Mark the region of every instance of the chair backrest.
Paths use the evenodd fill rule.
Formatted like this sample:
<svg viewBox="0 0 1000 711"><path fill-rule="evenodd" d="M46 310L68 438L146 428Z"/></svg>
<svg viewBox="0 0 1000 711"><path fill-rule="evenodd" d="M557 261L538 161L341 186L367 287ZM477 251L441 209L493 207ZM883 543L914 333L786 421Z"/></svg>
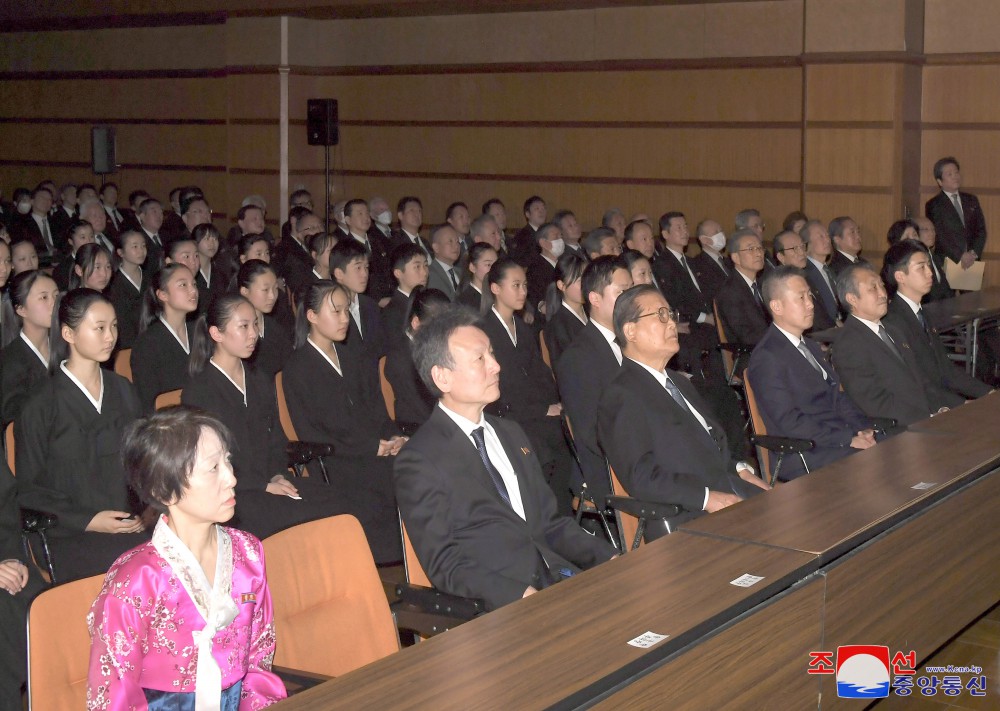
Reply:
<svg viewBox="0 0 1000 711"><path fill-rule="evenodd" d="M743 382L747 405L750 415L751 426L754 434L759 435L767 435L767 429L762 416L757 405L755 395L751 384L748 371L744 371L743 378ZM757 446L756 449L757 457L764 471L762 473L771 474L773 463L771 460L772 455L770 451L765 448Z"/></svg>
<svg viewBox="0 0 1000 711"><path fill-rule="evenodd" d="M87 624L87 616L94 601L101 590L105 576L102 574L53 587L42 592L31 604L28 621L28 689L30 709L78 709L86 707L87 685L90 651L90 639Z"/></svg>
<svg viewBox="0 0 1000 711"><path fill-rule="evenodd" d="M281 425L286 437L290 441L299 441L293 425L283 389L283 373L278 372L275 377L275 384L279 417Z"/></svg>
<svg viewBox="0 0 1000 711"><path fill-rule="evenodd" d="M383 398L385 402L386 408L390 419L395 420L395 398L394 391L391 384L388 380L385 374L386 356L382 356L379 360L379 374Z"/></svg>
<svg viewBox="0 0 1000 711"><path fill-rule="evenodd" d="M548 347L546 341L544 334L544 331L540 331L539 334L540 348L541 356L546 365L551 369L553 368Z"/></svg>
<svg viewBox="0 0 1000 711"><path fill-rule="evenodd" d="M114 372L132 382L131 355L132 349L123 349L116 354L114 365Z"/></svg>
<svg viewBox="0 0 1000 711"><path fill-rule="evenodd" d="M357 519L349 515L340 515L309 522L284 530L264 540L269 585L272 595L277 642L274 664L328 676L339 676L397 651L399 647L396 627L363 530Z"/></svg>
<svg viewBox="0 0 1000 711"><path fill-rule="evenodd" d="M720 343L725 344L730 342L725 331L718 307L717 303L713 299L713 313L718 336ZM721 353L726 374L733 373L735 364L733 354L729 351L722 349Z"/></svg>
<svg viewBox="0 0 1000 711"><path fill-rule="evenodd" d="M407 580L410 584L428 587L433 587L417 556L411 540L408 535L405 525L400 517L400 527L403 544L404 558L404 567Z"/></svg>
<svg viewBox="0 0 1000 711"><path fill-rule="evenodd" d="M622 545L621 550L626 551L630 550L638 529L639 521L637 517L621 512L616 512ZM609 466L609 474L611 482L611 490L614 496L630 496L621 483L610 464ZM643 545L644 541L639 544Z"/></svg>
<svg viewBox="0 0 1000 711"><path fill-rule="evenodd" d="M5 429L5 438L4 440L7 462L11 472L16 474L15 469L15 447L14 422L10 422Z"/></svg>
<svg viewBox="0 0 1000 711"><path fill-rule="evenodd" d="M182 389L176 389L159 394L155 401L155 409L158 410L168 407L181 404Z"/></svg>

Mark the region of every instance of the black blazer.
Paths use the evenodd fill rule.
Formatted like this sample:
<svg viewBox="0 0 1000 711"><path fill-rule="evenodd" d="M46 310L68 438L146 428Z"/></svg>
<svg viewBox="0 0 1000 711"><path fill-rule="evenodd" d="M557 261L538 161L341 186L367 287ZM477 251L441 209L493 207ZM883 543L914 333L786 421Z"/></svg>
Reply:
<svg viewBox="0 0 1000 711"><path fill-rule="evenodd" d="M928 417L941 407L961 404L963 399L945 391L923 378L908 339L892 323L884 323L887 332L900 354L900 358L870 329L853 316L849 316L832 349L832 360L841 376L846 393L861 410L871 417L887 417L896 419L901 428Z"/></svg>
<svg viewBox="0 0 1000 711"><path fill-rule="evenodd" d="M390 251L403 244L413 243L409 236L401 229L393 231L390 241ZM424 251L429 263L435 259L430 245L423 236L417 235L419 241L419 245Z"/></svg>
<svg viewBox="0 0 1000 711"><path fill-rule="evenodd" d="M264 334L258 340L253 353L247 361L256 370L272 378L283 369L293 350L294 342L293 336L283 324L272 314L263 314Z"/></svg>
<svg viewBox="0 0 1000 711"><path fill-rule="evenodd" d="M223 271L213 262L210 275L211 283L207 282L200 269L195 275L195 279L199 294L198 307L198 313L200 314L205 312L214 299L226 293L227 289L227 278Z"/></svg>
<svg viewBox="0 0 1000 711"><path fill-rule="evenodd" d="M928 303L934 301L952 297L956 294L949 284L945 271L944 262L945 254L936 248L930 251L930 256L933 261L932 270L933 274L933 284L930 292L923 297L922 303ZM933 267L936 266L936 271Z"/></svg>
<svg viewBox="0 0 1000 711"><path fill-rule="evenodd" d="M745 497L761 490L738 477L722 426L713 417L710 409L682 374L668 369L668 374L687 400L702 416L714 432L711 436L690 412L685 412L651 374L635 362L625 358L621 367L602 395L598 410L598 438L611 466L630 495L647 500L679 504L689 516L702 514L707 489Z"/></svg>
<svg viewBox="0 0 1000 711"><path fill-rule="evenodd" d="M811 261L807 260L805 271L806 278L812 293L815 307L812 331L820 331L835 327L839 312L839 303L836 295L823 274Z"/></svg>
<svg viewBox="0 0 1000 711"><path fill-rule="evenodd" d="M350 317L347 339L343 343L344 349L354 354L366 373L371 385L380 387L378 368L379 359L387 353L388 343L378 303L364 294L358 295L362 331L359 331L353 316Z"/></svg>
<svg viewBox="0 0 1000 711"><path fill-rule="evenodd" d="M40 256L52 253L45 242L40 229L30 213L26 215L18 215L15 219L11 229L12 237L17 240L22 240L26 239L32 242ZM56 237L56 233L48 216L44 219L49 222L50 234L55 244Z"/></svg>
<svg viewBox="0 0 1000 711"><path fill-rule="evenodd" d="M667 300L672 308L679 312L682 320L690 322L694 325L700 313L712 314L711 299L705 295L703 287L701 291L695 287L690 275L673 253L668 250L661 256L653 258L652 263L653 270Z"/></svg>
<svg viewBox="0 0 1000 711"><path fill-rule="evenodd" d="M703 251L693 257L688 258L689 264L697 279L703 293L708 300L713 300L730 276L735 272L735 267L727 256L722 257L727 271L723 270L719 263Z"/></svg>
<svg viewBox="0 0 1000 711"><path fill-rule="evenodd" d="M782 332L773 323L754 349L745 375L751 382L768 434L814 440L815 447L804 454L811 471L851 453L850 442L857 433L871 427L871 422L841 390L837 373L817 344L807 338L805 342L809 350L828 374L825 381ZM805 473L799 457L786 457L781 472L781 479L792 479Z"/></svg>
<svg viewBox="0 0 1000 711"><path fill-rule="evenodd" d="M828 263L836 278L847 267L854 263L841 252L837 249L835 247ZM860 262L866 261L859 255L858 260Z"/></svg>
<svg viewBox="0 0 1000 711"><path fill-rule="evenodd" d="M280 241L274 249L272 263L279 277L284 278L286 283L294 294L299 294L313 282L313 261L308 251L293 238Z"/></svg>
<svg viewBox="0 0 1000 711"><path fill-rule="evenodd" d="M768 314L755 298L753 292L739 272L734 269L733 274L716 294L715 301L724 330L730 341L754 346L766 331L770 320Z"/></svg>
<svg viewBox="0 0 1000 711"><path fill-rule="evenodd" d="M0 352L0 377L2 377L2 421L5 426L18 418L25 403L37 386L48 379L48 369L19 335Z"/></svg>
<svg viewBox="0 0 1000 711"><path fill-rule="evenodd" d="M67 231L70 225L76 218L76 212L69 213L61 206L57 206L48 216L50 228L53 230L52 235L55 244L61 248L68 244L68 236Z"/></svg>
<svg viewBox="0 0 1000 711"><path fill-rule="evenodd" d="M539 255L539 251L536 238L536 230L532 228L530 224L527 224L506 240L508 256L526 269L527 269L535 255Z"/></svg>
<svg viewBox="0 0 1000 711"><path fill-rule="evenodd" d="M911 352L920 370L921 375L924 380L963 398L978 398L987 394L992 390L989 386L973 377L949 359L935 329L929 326L929 331L925 331L913 311L898 295L889 305L888 314L883 318L883 322L904 334L911 347Z"/></svg>
<svg viewBox="0 0 1000 711"><path fill-rule="evenodd" d="M555 268L539 253L529 264L526 275L528 283L528 303L537 311L539 303L545 300L548 287L555 279Z"/></svg>
<svg viewBox="0 0 1000 711"><path fill-rule="evenodd" d="M554 314L548 314L543 331L543 335L549 353L550 361L554 369L562 354L569 346L580 332L584 330L585 324L567 307L561 304Z"/></svg>
<svg viewBox="0 0 1000 711"><path fill-rule="evenodd" d="M477 313L480 312L481 306L482 294L471 283L467 283L461 290L455 299L455 303L458 303L468 307Z"/></svg>
<svg viewBox="0 0 1000 711"><path fill-rule="evenodd" d="M149 285L149 273L144 269L138 291L130 280L122 274L120 270L116 270L108 287L107 296L114 306L118 323L118 341L116 345L116 350L132 348L137 337L142 304L144 294Z"/></svg>
<svg viewBox="0 0 1000 711"><path fill-rule="evenodd" d="M382 234L373 224L367 234L371 250L369 257L369 280L365 294L377 302L391 294L395 289L395 282L392 272L392 266L389 258L390 246L389 239Z"/></svg>
<svg viewBox="0 0 1000 711"><path fill-rule="evenodd" d="M157 317L145 331L136 338L131 357L131 365L134 383L144 412L153 412L156 398L161 393L183 388L188 379L189 355ZM189 345L193 339L193 325L188 321L187 327Z"/></svg>
<svg viewBox="0 0 1000 711"><path fill-rule="evenodd" d="M978 198L970 193L958 192L965 220L964 224L950 198L942 191L926 202L924 215L934 223L937 235L936 250L951 258L955 263L959 262L963 253L972 249L981 259L987 237L986 222Z"/></svg>
<svg viewBox="0 0 1000 711"><path fill-rule="evenodd" d="M483 599L490 610L520 599L528 586L540 588L559 576L560 567L575 572L611 559L616 550L599 538L588 535L570 518L557 515L555 498L545 480L529 439L516 423L486 415L487 422L494 428L514 469L525 514L524 521L500 497L472 441L445 413L436 406L431 416L396 457L394 479L399 508L418 557L434 586L449 593Z"/></svg>
<svg viewBox="0 0 1000 711"><path fill-rule="evenodd" d="M405 321L410 299L397 288L394 288L390 297L390 301L381 310L381 318L389 348L395 347L400 341L405 339L405 334L408 327Z"/></svg>
<svg viewBox="0 0 1000 711"><path fill-rule="evenodd" d="M559 402L559 397L551 371L542 359L537 336L519 317L515 316L517 347L513 344L506 329L494 312L490 311L482 316L481 326L490 338L495 357L501 367L500 378L500 399L489 407L490 413L510 417L523 424L530 421L545 418L549 407Z"/></svg>
<svg viewBox="0 0 1000 711"><path fill-rule="evenodd" d="M433 407L437 401L420 378L413 360L411 341L405 336L394 344L386 356L385 375L392 387L395 400L394 407L395 419L397 423L411 425L421 425L429 418Z"/></svg>
<svg viewBox="0 0 1000 711"><path fill-rule="evenodd" d="M598 405L606 387L616 375L620 367L617 359L606 339L592 321L587 324L555 363L558 386L565 413L572 425L574 442L588 489L598 502L602 502L611 492L605 456L598 443L597 430Z"/></svg>

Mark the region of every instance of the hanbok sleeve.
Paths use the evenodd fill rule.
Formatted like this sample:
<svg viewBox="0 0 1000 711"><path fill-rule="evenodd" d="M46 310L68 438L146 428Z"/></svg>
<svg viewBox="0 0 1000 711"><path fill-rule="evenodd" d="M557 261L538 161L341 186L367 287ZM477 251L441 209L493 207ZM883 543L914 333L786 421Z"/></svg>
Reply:
<svg viewBox="0 0 1000 711"><path fill-rule="evenodd" d="M287 696L283 683L271 670L276 644L272 602L266 579L263 545L255 540L261 567L258 588L254 591L256 598L256 605L252 619L247 672L243 680L241 695L240 711L247 711L261 709L273 704Z"/></svg>
<svg viewBox="0 0 1000 711"><path fill-rule="evenodd" d="M139 598L113 592L121 587L115 584L116 565L109 572L102 590L87 616L91 639L91 648L88 678L87 711L146 709L147 703L140 681L143 664L143 647L147 632L147 621L137 605Z"/></svg>

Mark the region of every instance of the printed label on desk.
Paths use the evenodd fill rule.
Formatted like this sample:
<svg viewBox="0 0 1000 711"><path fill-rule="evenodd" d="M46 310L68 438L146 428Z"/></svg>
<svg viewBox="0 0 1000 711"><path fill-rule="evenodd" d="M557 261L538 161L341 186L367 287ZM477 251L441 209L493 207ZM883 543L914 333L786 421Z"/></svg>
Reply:
<svg viewBox="0 0 1000 711"><path fill-rule="evenodd" d="M764 576L757 576L747 573L746 573L729 583L732 585L742 587L749 587L754 585L764 579Z"/></svg>
<svg viewBox="0 0 1000 711"><path fill-rule="evenodd" d="M938 485L934 482L919 482L911 487L912 489L917 490L927 490L932 488Z"/></svg>
<svg viewBox="0 0 1000 711"><path fill-rule="evenodd" d="M648 631L643 634L629 641L628 644L638 648L650 648L670 636L668 635L663 635Z"/></svg>

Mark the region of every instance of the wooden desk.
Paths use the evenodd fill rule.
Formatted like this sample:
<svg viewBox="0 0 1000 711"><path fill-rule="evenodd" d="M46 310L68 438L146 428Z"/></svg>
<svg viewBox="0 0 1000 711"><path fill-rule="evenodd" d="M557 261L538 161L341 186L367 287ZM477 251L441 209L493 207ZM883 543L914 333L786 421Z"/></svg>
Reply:
<svg viewBox="0 0 1000 711"><path fill-rule="evenodd" d="M689 535L671 536L415 646L284 701L275 708L310 710L342 708L526 709L573 708L615 687L787 588L817 568L815 556L793 551ZM648 631L671 636L650 649L633 648L626 642ZM747 589L729 583L745 573L764 576L764 580Z"/></svg>
<svg viewBox="0 0 1000 711"><path fill-rule="evenodd" d="M1000 316L1000 289L992 288L976 292L967 292L958 296L929 303L923 306L923 311L929 323L943 333L953 332L961 338L967 351L966 370L974 374L978 351L978 331L984 328L996 326Z"/></svg>

